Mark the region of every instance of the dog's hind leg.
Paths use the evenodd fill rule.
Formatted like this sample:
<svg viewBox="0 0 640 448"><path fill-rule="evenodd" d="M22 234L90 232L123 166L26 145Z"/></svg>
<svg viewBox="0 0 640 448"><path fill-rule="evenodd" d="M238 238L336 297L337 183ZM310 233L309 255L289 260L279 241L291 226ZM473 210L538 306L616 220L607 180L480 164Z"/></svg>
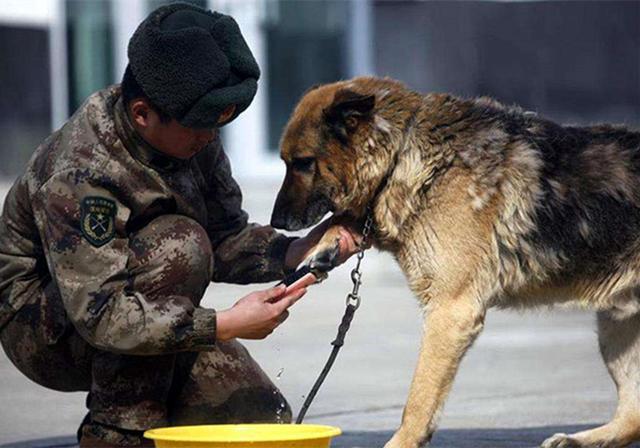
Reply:
<svg viewBox="0 0 640 448"><path fill-rule="evenodd" d="M556 434L542 444L542 448L580 447L615 448L624 447L640 439L640 313L623 319L617 319L609 312L598 312L598 330L600 350L609 372L617 388L618 398L618 406L612 421L600 427L570 435Z"/></svg>
<svg viewBox="0 0 640 448"><path fill-rule="evenodd" d="M404 411L401 426L390 441L386 444L384 448L415 448L425 446L429 441L435 429L439 412L450 389L461 359L483 328L485 312L484 306L472 294L468 293L442 300L435 300L429 304L425 319L424 331L417 365Z"/></svg>

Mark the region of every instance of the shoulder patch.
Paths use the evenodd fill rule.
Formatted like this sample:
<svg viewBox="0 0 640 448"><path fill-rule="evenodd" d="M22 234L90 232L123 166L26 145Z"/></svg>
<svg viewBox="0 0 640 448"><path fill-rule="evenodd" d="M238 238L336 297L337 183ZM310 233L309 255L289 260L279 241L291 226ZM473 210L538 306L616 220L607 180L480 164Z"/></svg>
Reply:
<svg viewBox="0 0 640 448"><path fill-rule="evenodd" d="M113 200L101 197L93 196L83 198L81 205L81 231L85 238L95 247L100 247L112 240L115 235L115 218L117 210L116 204Z"/></svg>

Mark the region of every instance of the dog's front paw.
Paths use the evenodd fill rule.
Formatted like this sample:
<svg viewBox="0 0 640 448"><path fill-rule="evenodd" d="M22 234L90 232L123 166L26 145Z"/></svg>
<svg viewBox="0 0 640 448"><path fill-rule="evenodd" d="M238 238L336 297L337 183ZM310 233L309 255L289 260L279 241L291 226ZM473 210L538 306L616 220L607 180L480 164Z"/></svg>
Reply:
<svg viewBox="0 0 640 448"><path fill-rule="evenodd" d="M396 433L384 446L384 448L402 448L403 446L399 440Z"/></svg>
<svg viewBox="0 0 640 448"><path fill-rule="evenodd" d="M581 448L583 445L578 442L577 440L566 434L562 433L557 433L543 442L540 448Z"/></svg>
<svg viewBox="0 0 640 448"><path fill-rule="evenodd" d="M312 254L307 259L304 264L308 266L314 274L325 274L334 268L338 263L338 258L340 254L340 242L337 237L333 243L334 244L326 244L318 245Z"/></svg>
<svg viewBox="0 0 640 448"><path fill-rule="evenodd" d="M385 444L384 448L425 448L429 446L429 441L432 437L426 437L423 442L415 442L411 437L406 437L398 430L391 439Z"/></svg>

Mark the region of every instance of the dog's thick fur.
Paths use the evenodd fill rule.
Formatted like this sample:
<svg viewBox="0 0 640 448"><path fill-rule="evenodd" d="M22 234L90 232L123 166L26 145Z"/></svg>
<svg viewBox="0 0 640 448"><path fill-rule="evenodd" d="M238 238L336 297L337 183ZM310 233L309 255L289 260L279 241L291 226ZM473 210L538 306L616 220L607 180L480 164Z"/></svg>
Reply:
<svg viewBox="0 0 640 448"><path fill-rule="evenodd" d="M311 226L328 212L362 221L370 206L374 220L373 246L393 253L425 311L422 346L401 425L386 447L410 448L427 445L435 429L437 418L461 360L482 329L486 310L490 307L526 307L573 301L596 310L601 353L618 390L619 404L613 421L599 428L571 435L557 434L543 443L542 447L621 447L640 439L640 133L612 126L566 127L485 98L467 100L444 94L419 95L395 80L370 78L358 78L310 89L294 111L283 136L281 156L287 165L287 173L273 212L272 225L293 230ZM317 248L314 256L325 254L335 245L335 236L328 234Z"/></svg>

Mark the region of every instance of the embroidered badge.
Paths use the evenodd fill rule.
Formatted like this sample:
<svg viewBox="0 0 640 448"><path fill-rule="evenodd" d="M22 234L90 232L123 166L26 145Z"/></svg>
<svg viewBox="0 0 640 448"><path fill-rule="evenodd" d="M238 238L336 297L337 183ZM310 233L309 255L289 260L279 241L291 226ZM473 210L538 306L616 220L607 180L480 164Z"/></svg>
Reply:
<svg viewBox="0 0 640 448"><path fill-rule="evenodd" d="M81 231L85 238L95 247L100 247L112 240L115 235L115 219L117 207L114 201L103 197L86 197L82 200L81 207Z"/></svg>

